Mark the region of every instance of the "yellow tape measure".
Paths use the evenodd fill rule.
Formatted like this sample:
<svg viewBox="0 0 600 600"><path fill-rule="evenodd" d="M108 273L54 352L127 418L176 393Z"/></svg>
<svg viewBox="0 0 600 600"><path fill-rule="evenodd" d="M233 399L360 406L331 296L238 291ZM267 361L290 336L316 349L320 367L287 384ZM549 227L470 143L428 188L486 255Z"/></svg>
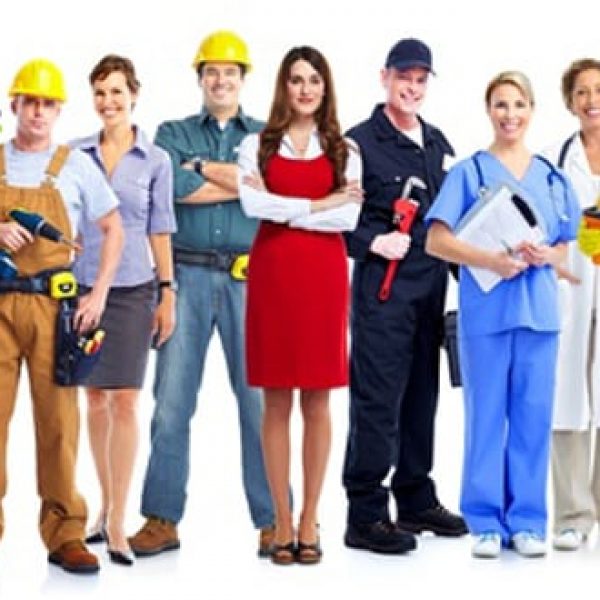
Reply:
<svg viewBox="0 0 600 600"><path fill-rule="evenodd" d="M49 295L55 299L62 299L75 297L77 294L77 282L72 272L68 271L61 271L51 275L49 281Z"/></svg>

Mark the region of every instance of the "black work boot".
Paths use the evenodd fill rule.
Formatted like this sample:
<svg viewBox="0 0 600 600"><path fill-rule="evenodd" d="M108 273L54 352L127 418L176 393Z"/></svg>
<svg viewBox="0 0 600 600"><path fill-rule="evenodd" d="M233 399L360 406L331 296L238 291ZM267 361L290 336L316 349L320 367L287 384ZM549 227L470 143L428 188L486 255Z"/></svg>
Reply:
<svg viewBox="0 0 600 600"><path fill-rule="evenodd" d="M399 529L412 533L419 534L425 531L430 531L439 536L454 537L458 537L468 533L468 529L464 520L460 515L454 514L439 503L437 506L417 512L399 512L397 518L396 524Z"/></svg>
<svg viewBox="0 0 600 600"><path fill-rule="evenodd" d="M362 524L356 524L348 523L344 538L345 545L351 548L368 550L374 552L386 554L402 554L415 549L417 545L416 539L412 534L401 531L391 521L378 521L374 523Z"/></svg>

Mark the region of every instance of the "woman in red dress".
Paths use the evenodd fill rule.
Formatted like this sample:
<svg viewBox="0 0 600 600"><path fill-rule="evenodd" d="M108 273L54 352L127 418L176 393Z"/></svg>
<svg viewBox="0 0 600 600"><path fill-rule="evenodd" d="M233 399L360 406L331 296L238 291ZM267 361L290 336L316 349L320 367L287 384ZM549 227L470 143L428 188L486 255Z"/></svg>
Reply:
<svg viewBox="0 0 600 600"><path fill-rule="evenodd" d="M341 231L354 229L362 200L360 159L356 148L342 137L337 117L332 77L326 59L314 48L300 47L288 51L280 66L270 116L264 131L246 138L240 148L240 197L245 214L262 219L250 256L246 321L247 370L250 385L264 387L265 409L262 432L264 459L276 514L276 533L271 559L278 564L319 562L322 554L318 534L317 508L330 448L329 390L348 384L347 331L349 294L347 260ZM300 389L300 402L304 424L303 445L303 502L295 541L289 494L290 446L289 427L294 389Z"/></svg>

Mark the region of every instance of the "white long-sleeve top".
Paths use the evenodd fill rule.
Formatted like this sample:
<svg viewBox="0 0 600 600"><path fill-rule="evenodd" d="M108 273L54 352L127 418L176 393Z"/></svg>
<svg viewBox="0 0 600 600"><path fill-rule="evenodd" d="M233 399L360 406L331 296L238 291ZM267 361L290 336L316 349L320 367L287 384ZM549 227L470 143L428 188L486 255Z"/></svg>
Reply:
<svg viewBox="0 0 600 600"><path fill-rule="evenodd" d="M251 174L259 174L258 153L260 141L260 134L252 134L245 137L240 146L238 158L239 173L238 177L240 201L244 212L251 217L287 224L291 227L326 232L355 230L360 211L360 204L352 202L327 210L311 213L311 200L307 198L282 196L266 191L259 191L243 183L243 176ZM323 154L316 129L310 134L308 147L304 157L296 156L289 136L285 134L280 144L279 153L282 157L300 160L308 160L316 158ZM362 164L358 150L352 141L348 141L349 152L345 175L348 181L356 180L361 181L362 173Z"/></svg>

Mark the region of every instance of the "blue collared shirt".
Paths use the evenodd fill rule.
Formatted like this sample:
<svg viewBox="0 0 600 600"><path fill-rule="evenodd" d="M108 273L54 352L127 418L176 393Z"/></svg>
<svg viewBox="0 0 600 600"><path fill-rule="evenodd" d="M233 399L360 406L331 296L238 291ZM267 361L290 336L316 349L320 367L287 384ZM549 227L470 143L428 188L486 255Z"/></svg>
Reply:
<svg viewBox="0 0 600 600"><path fill-rule="evenodd" d="M147 235L161 233L173 233L176 229L172 196L172 172L168 154L151 143L142 131L135 127L135 142L115 167L108 181L119 199L119 210L125 232L125 242L120 263L112 285L118 287L139 285L152 279L154 275ZM74 271L79 282L88 286L93 285L98 270L103 237L98 227L84 218L81 228L81 233L84 251L76 260ZM71 142L71 146L78 148L90 156L99 169L106 174L100 151L100 132L91 136Z"/></svg>
<svg viewBox="0 0 600 600"><path fill-rule="evenodd" d="M258 220L244 216L239 200L218 203L200 204L177 202L195 191L206 182L199 173L181 168L182 163L196 159L233 163L237 162L239 146L246 134L258 132L263 128L263 123L245 115L241 110L222 127L210 113L204 109L199 113L180 120L166 122L160 125L154 142L169 153L173 165L174 181L175 211L177 223L177 232L173 238L173 247L198 251L215 250L247 251L252 243L258 224Z"/></svg>

